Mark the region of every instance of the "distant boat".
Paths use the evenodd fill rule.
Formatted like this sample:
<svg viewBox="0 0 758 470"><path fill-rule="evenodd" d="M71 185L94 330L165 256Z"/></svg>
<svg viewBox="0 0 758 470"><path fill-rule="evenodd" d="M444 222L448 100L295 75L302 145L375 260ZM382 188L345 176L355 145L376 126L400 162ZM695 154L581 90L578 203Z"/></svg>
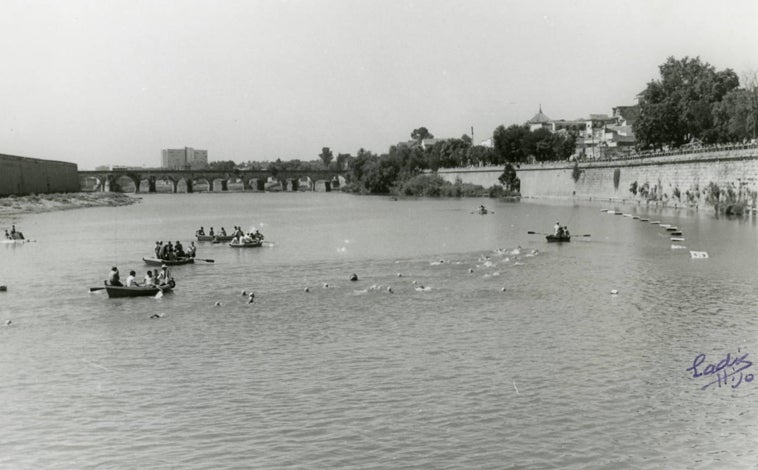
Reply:
<svg viewBox="0 0 758 470"><path fill-rule="evenodd" d="M551 243L554 242L560 243L563 242L570 242L571 236L566 236L562 235L560 236L556 235L550 234L546 236L547 242Z"/></svg>
<svg viewBox="0 0 758 470"><path fill-rule="evenodd" d="M196 234L197 241L201 242L204 241L208 241L217 243L220 242L226 242L230 241L235 237L232 235L228 235L224 236L218 235L200 235Z"/></svg>
<svg viewBox="0 0 758 470"><path fill-rule="evenodd" d="M165 260L157 258L151 257L142 257L143 261L148 265L156 266L160 266L164 264L168 266L174 266L179 265L190 264L194 263L194 258L187 257L171 260Z"/></svg>
<svg viewBox="0 0 758 470"><path fill-rule="evenodd" d="M254 239L254 240L250 242L234 243L236 242L229 243L229 246L235 248L253 248L262 246L262 239Z"/></svg>
<svg viewBox="0 0 758 470"><path fill-rule="evenodd" d="M171 292L174 288L170 285L163 285L159 286L134 286L130 287L122 286L105 286L109 298L139 297L146 296L155 296L160 292L164 293Z"/></svg>

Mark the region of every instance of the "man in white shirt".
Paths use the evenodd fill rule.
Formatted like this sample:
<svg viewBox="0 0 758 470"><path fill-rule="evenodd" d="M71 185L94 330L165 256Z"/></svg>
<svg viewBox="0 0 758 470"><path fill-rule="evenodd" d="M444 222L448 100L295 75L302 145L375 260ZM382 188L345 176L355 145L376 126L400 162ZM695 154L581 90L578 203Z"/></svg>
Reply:
<svg viewBox="0 0 758 470"><path fill-rule="evenodd" d="M135 270L131 270L126 280L126 287L135 287L139 286L135 278L136 274Z"/></svg>
<svg viewBox="0 0 758 470"><path fill-rule="evenodd" d="M158 276L158 284L161 285L167 284L172 278L170 273L166 264L161 265L161 271Z"/></svg>

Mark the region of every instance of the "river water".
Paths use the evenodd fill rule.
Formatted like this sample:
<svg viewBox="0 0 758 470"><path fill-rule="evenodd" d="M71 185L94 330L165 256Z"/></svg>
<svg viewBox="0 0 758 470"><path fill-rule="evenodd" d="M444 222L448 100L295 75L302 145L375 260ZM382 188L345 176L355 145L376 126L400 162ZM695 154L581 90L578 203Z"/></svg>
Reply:
<svg viewBox="0 0 758 470"><path fill-rule="evenodd" d="M484 199L399 200L328 193L145 194L138 205L38 214L0 220L3 229L13 223L35 242L0 246L0 311L0 468L23 469L65 468L457 469L576 468L755 468L758 455L758 388L749 362L758 357L757 233L755 219L719 219L710 211L535 202L507 203ZM172 268L177 290L160 298L112 299L88 288L101 285L112 265L145 274L141 256L149 256L156 240L189 242L198 226L259 228L267 240L262 248L242 250L201 242L197 257L216 261ZM526 232L551 230L556 219L569 226L575 236L569 244L546 244L544 237ZM685 240L673 242L663 227L601 210L614 209L679 227ZM729 364L717 373L702 374L727 356ZM481 203L492 209L488 216L471 213ZM699 353L707 355L695 370L688 370ZM689 251L707 251L709 258L693 259ZM251 305L243 292L256 292Z"/></svg>

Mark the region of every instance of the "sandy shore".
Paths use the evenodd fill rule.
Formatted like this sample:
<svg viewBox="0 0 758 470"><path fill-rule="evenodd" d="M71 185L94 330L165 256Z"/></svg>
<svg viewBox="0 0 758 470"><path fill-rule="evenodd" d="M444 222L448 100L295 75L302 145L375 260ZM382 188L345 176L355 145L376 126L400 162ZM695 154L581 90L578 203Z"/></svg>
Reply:
<svg viewBox="0 0 758 470"><path fill-rule="evenodd" d="M19 196L11 196L0 198L0 217L22 214L35 213L92 207L115 206L121 206L133 204L139 202L141 198L121 193L91 192L82 192L78 193L60 193Z"/></svg>

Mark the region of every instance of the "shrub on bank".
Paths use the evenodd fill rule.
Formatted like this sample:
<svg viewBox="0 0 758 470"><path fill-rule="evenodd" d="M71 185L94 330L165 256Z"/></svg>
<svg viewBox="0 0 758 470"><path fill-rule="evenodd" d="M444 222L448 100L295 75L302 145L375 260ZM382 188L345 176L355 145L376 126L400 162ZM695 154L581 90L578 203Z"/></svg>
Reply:
<svg viewBox="0 0 758 470"><path fill-rule="evenodd" d="M463 183L459 180L451 184L438 175L434 174L422 174L410 178L400 182L391 189L392 193L399 196L434 197L498 197L491 194L498 194L493 188L487 189L481 186L467 183Z"/></svg>

